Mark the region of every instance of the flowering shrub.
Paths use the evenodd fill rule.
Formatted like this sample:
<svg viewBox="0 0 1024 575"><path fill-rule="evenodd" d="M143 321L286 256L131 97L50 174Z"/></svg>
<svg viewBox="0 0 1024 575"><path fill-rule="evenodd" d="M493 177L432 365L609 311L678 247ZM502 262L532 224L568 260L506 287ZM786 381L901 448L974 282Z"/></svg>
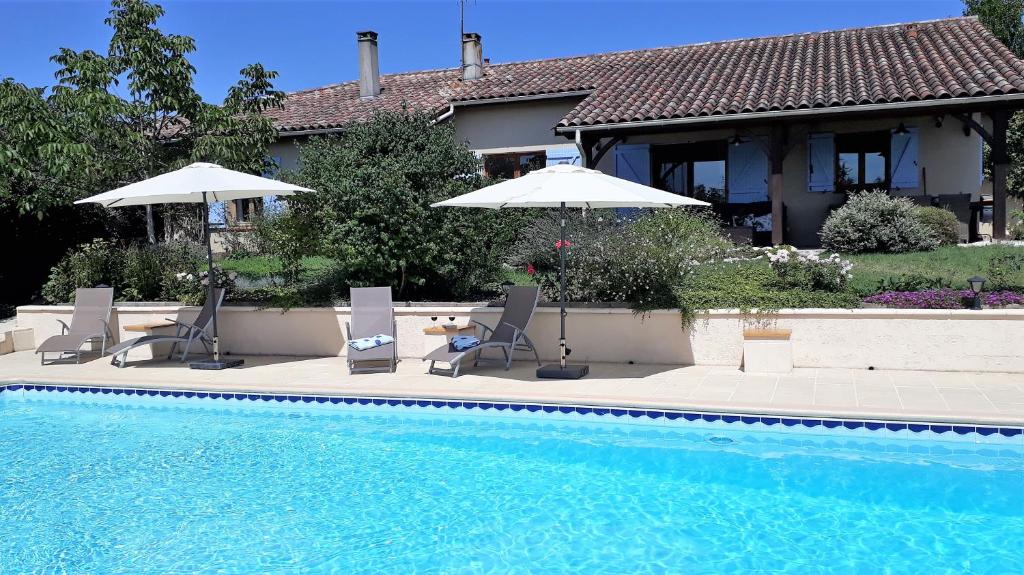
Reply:
<svg viewBox="0 0 1024 575"><path fill-rule="evenodd" d="M974 293L970 290L939 289L907 292L889 291L867 297L863 301L867 303L881 305L885 307L909 309L959 309L971 306L974 299ZM1024 304L1024 295L1009 291L997 291L982 293L982 303L987 306L994 307Z"/></svg>
<svg viewBox="0 0 1024 575"><path fill-rule="evenodd" d="M611 210L592 210L584 214L574 210L568 214L567 263L567 298L571 301L602 302L624 302L639 310L677 307L674 291L696 263L710 260L721 254L729 245L721 236L717 222L709 217L683 209L652 211L631 222L619 222ZM559 234L558 215L550 213L544 215L524 230L511 255L512 264L535 272L535 276L549 300L558 297L558 242L553 250L551 240Z"/></svg>
<svg viewBox="0 0 1024 575"><path fill-rule="evenodd" d="M51 270L50 276L42 291L45 299L52 303L72 302L75 289L81 287L94 287L101 284L114 287L116 299L131 301L151 301L160 300L181 301L187 304L203 303L205 296L206 258L203 250L197 245L184 242L175 242L153 246L145 245L120 245L107 240L96 240L73 249ZM218 284L222 287L232 287L233 279L218 271Z"/></svg>
<svg viewBox="0 0 1024 575"><path fill-rule="evenodd" d="M820 231L821 244L828 249L844 253L878 252L895 253L933 250L940 241L924 223L914 204L906 198L891 197L884 189L851 195L846 204L836 210L827 218Z"/></svg>
<svg viewBox="0 0 1024 575"><path fill-rule="evenodd" d="M851 276L850 271L854 265L850 262L842 259L835 253L823 258L816 254L807 252L802 253L792 246L780 246L772 248L768 248L765 252L772 270L776 272L783 287L837 292L844 290Z"/></svg>

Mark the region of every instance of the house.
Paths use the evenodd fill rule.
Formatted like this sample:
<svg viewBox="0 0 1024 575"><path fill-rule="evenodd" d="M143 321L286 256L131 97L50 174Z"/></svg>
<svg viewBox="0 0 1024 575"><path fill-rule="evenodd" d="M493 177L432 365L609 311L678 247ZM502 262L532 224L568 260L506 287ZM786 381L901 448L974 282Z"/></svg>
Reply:
<svg viewBox="0 0 1024 575"><path fill-rule="evenodd" d="M485 59L479 34L463 34L463 67L384 75L378 73L378 35L372 31L357 33L359 80L287 94L283 110L270 111L281 136L270 152L286 167L295 164L296 144L313 135L341 131L346 123L369 118L374 111L409 106L433 111L439 121L453 122L460 138L482 157L487 173L513 178L541 166L564 162L577 163L662 189L709 200L732 232L766 243L816 246L821 222L855 190L881 188L921 203L949 206L966 223L983 186L983 142L992 148L992 236L1002 239L1006 229L1006 133L1009 114L1024 106L1024 64L973 17L500 64Z"/></svg>

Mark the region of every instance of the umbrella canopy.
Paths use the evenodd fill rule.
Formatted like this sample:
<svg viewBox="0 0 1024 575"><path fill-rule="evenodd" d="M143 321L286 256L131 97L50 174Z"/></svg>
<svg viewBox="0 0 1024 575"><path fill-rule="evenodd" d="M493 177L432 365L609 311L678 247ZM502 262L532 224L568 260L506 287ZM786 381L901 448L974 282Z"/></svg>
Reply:
<svg viewBox="0 0 1024 575"><path fill-rule="evenodd" d="M76 204L97 203L107 207L119 207L171 203L204 203L202 210L204 236L207 246L208 280L208 298L212 302L214 298L215 274L209 224L209 203L274 195L292 195L298 192L313 192L310 189L228 169L212 163L194 163L186 167L77 201ZM240 365L242 360L236 359L221 361L219 351L217 308L214 304L212 318L213 361L191 363L190 367L201 369L220 369Z"/></svg>
<svg viewBox="0 0 1024 575"><path fill-rule="evenodd" d="M566 164L559 164L530 172L525 176L505 181L453 198L433 204L433 207L513 208L564 207L575 208L658 208L680 206L708 206L707 202L674 194L605 174L599 171Z"/></svg>
<svg viewBox="0 0 1024 575"><path fill-rule="evenodd" d="M275 195L292 195L297 192L308 192L313 191L306 188L228 169L212 163L194 163L189 166L77 201L76 204L97 203L109 207L172 203L208 203Z"/></svg>
<svg viewBox="0 0 1024 575"><path fill-rule="evenodd" d="M559 208L561 213L560 222L560 240L557 245L559 252L560 312L560 364L540 367L537 371L538 378L580 379L590 371L588 365L568 365L566 358L571 351L566 343L566 252L568 244L566 240L566 208L659 208L681 206L709 206L707 202L674 194L604 174L599 171L571 165L560 164L533 171L522 177L506 181L434 204L431 207L465 207L499 209L504 208Z"/></svg>

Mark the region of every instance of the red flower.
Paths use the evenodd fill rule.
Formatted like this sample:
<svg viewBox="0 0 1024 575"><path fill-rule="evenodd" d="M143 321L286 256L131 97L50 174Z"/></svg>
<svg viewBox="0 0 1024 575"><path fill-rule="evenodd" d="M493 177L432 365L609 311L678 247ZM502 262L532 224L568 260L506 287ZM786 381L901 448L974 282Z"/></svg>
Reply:
<svg viewBox="0 0 1024 575"><path fill-rule="evenodd" d="M556 249L560 249L563 247L563 241L559 239L555 244ZM571 247L571 243L569 240L565 240L564 242L564 246L567 248Z"/></svg>
<svg viewBox="0 0 1024 575"><path fill-rule="evenodd" d="M536 274L536 271L532 264L527 264L526 269L526 273L531 276Z"/></svg>

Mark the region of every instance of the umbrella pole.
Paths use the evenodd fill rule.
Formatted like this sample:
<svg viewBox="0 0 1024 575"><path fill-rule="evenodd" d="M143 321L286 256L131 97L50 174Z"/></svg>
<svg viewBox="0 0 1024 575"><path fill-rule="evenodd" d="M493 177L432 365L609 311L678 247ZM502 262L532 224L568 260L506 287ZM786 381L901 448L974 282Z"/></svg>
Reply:
<svg viewBox="0 0 1024 575"><path fill-rule="evenodd" d="M207 200L207 193L203 191L203 222L204 240L206 244L207 252L208 274L207 278L208 282L208 290L207 297L209 301L213 301L215 286L215 271L213 263L212 241L209 223L209 204ZM212 317L212 335L213 359L215 362L220 360L219 351L217 307L214 305Z"/></svg>
<svg viewBox="0 0 1024 575"><path fill-rule="evenodd" d="M566 235L567 214L565 202L560 202L560 211L559 273L560 301L560 336L559 340L560 360L558 365L551 364L540 367L536 373L539 378L558 379L580 379L589 373L589 366L584 364L580 365L567 365L567 356L572 352L567 348L566 337L566 255L568 246Z"/></svg>
<svg viewBox="0 0 1024 575"><path fill-rule="evenodd" d="M565 276L566 272L566 206L563 201L560 206L560 239L559 246L560 268L559 276L560 280L560 338L559 342L560 352L560 367L564 370L566 366L567 345L566 344L566 280Z"/></svg>
<svg viewBox="0 0 1024 575"><path fill-rule="evenodd" d="M207 200L207 192L202 192L202 198L203 202L202 215L204 240L206 244L208 269L207 282L208 286L207 295L207 301L213 302L212 321L212 360L192 362L188 365L193 369L216 370L234 367L242 364L244 360L234 359L227 361L221 361L219 351L218 324L218 305L214 302L215 286L216 282L212 248L212 242L209 219L209 204Z"/></svg>

